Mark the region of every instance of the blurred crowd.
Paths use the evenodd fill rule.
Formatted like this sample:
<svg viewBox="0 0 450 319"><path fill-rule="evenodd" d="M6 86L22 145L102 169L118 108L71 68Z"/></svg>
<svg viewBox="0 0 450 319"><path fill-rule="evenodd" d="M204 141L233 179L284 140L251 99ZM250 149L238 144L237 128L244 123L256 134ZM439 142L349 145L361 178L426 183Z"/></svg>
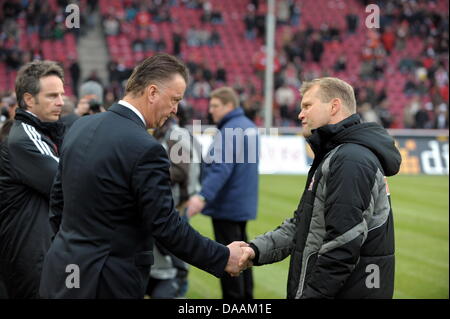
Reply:
<svg viewBox="0 0 450 319"><path fill-rule="evenodd" d="M275 71L274 114L276 126L298 126L297 116L299 111L299 88L301 81L328 75L335 76L349 71L349 62L345 49L341 48L343 39L359 32L365 32L366 42L360 49L359 66L352 82L355 88L360 114L365 120L378 122L387 128L448 128L449 79L448 66L448 12L439 12L435 9L437 1L413 0L370 1L362 0L356 1L360 7L347 12L345 17L346 27L340 28L332 23L315 28L302 22L305 14L301 1L279 0L276 6L276 23L283 31L277 33ZM183 45L190 47L222 47L227 45L216 30L217 26L225 23L221 12L214 7L215 0L159 0L144 2L133 0L121 0L126 13L122 16L111 10L101 16L104 36L126 34L131 30L123 30L123 22L132 22L136 38L131 44L133 52L167 52L170 47L173 54L181 57L190 69L191 79L183 105L190 117L204 120L208 113L196 112L197 101L204 101L212 90L225 84L235 88L247 115L258 124L262 124L263 92L263 77L265 65L265 16L268 10L264 0L247 0L246 12L239 16L245 26L244 39L261 43L261 50L254 53L252 64L255 73L260 76L261 86L241 77L228 78L227 65L217 60L214 68L201 58L184 55ZM68 3L76 3L89 14L80 16L87 23L98 4L97 0L74 1L56 0L51 7L48 2L31 0L22 1L11 0L2 2L0 13L0 64L4 65L6 72L16 70L27 61L46 58L38 46L29 51L20 51L19 17L26 21L26 32L36 34L41 39L61 40L65 32L75 32L78 38L82 29L64 29L65 8ZM86 79L80 79L81 68L76 59L69 59L69 74L73 88L73 100L76 104L79 85L87 79L97 81L104 87L104 108L123 95L124 83L132 71L132 66L122 61L113 59L107 63L109 82L102 84L94 72ZM159 24L166 22L177 24L169 12L173 6L200 11L200 24L194 23L187 30L174 27L170 46L159 33ZM395 67L395 72L407 78L402 91L406 101L401 121L392 114L391 103L393 97L389 96L387 88L388 67ZM380 29L366 29L358 13L371 3L376 3L380 8ZM418 57L404 56L393 66L388 65L389 57L402 52L411 38L419 39L424 45ZM12 91L0 86L3 118L7 118L7 105L13 96ZM323 66L323 59L326 49L339 51L331 68Z"/></svg>

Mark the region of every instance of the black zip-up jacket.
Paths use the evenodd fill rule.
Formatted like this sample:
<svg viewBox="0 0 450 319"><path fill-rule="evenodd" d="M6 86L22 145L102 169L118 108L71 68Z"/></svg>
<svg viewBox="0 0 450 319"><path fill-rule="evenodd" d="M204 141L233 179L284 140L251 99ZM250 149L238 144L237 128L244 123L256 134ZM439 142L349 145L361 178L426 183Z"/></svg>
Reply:
<svg viewBox="0 0 450 319"><path fill-rule="evenodd" d="M43 259L50 244L51 234L49 220L49 196L53 181L58 165L58 150L63 132L63 125L56 123L42 122L35 116L19 108L16 112L15 121L6 140L0 147L0 278L4 281L9 298L37 298Z"/></svg>
<svg viewBox="0 0 450 319"><path fill-rule="evenodd" d="M385 177L394 175L399 171L401 158L392 138L382 127L375 123L361 123L359 116L355 114L340 122L319 128L307 139L315 155L299 205L292 218L288 219L278 228L255 239L250 243L256 252L255 265L273 263L291 255L287 289L287 298L392 298L394 287L394 226L389 192Z"/></svg>

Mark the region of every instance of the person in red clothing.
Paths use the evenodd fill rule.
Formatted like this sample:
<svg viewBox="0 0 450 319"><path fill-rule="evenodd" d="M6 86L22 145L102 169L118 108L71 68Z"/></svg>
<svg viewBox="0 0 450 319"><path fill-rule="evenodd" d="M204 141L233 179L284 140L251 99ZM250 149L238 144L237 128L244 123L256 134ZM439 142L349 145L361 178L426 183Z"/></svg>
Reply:
<svg viewBox="0 0 450 319"><path fill-rule="evenodd" d="M395 45L396 38L395 34L390 26L388 26L384 31L381 37L381 40L386 51L389 55L391 53Z"/></svg>

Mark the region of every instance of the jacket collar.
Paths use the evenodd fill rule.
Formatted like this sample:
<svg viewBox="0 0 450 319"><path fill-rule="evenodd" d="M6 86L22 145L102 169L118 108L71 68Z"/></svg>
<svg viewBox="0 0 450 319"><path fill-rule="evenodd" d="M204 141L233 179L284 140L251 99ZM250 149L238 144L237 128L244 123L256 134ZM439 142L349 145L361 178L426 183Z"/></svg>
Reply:
<svg viewBox="0 0 450 319"><path fill-rule="evenodd" d="M310 145L314 153L316 158L321 158L338 145L339 145L339 138L340 134L344 132L348 128L361 123L360 115L354 114L339 122L335 124L329 124L318 128L312 131L312 135L306 139Z"/></svg>
<svg viewBox="0 0 450 319"><path fill-rule="evenodd" d="M218 124L217 126L220 130L223 125L231 119L235 117L238 117L244 115L244 112L242 108L241 107L237 107L237 108L233 110L226 114Z"/></svg>
<svg viewBox="0 0 450 319"><path fill-rule="evenodd" d="M37 116L33 115L22 109L18 108L15 115L15 120L21 121L32 126L36 128L41 132L52 140L59 148L61 145L65 129L65 127L62 123L58 122L42 122Z"/></svg>
<svg viewBox="0 0 450 319"><path fill-rule="evenodd" d="M136 114L131 110L126 107L121 105L117 103L116 103L109 107L107 111L111 111L123 117L127 118L131 120L143 128L146 129L145 125L142 121L137 114Z"/></svg>

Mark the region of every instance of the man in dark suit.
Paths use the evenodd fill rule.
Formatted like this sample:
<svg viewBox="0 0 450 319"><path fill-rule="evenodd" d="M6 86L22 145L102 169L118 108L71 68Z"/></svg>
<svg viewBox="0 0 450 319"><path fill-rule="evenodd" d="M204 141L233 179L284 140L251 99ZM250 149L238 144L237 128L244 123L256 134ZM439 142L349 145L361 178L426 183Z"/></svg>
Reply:
<svg viewBox="0 0 450 319"><path fill-rule="evenodd" d="M169 162L164 148L145 129L162 126L168 117L176 113L178 105L183 97L187 82L187 69L178 59L166 54L159 54L145 60L135 68L127 83L125 97L109 108L107 112L81 118L74 123L62 147L60 163L51 196L51 224L56 234L44 261L40 290L41 298L143 298L150 269L153 260L152 250L154 238L181 259L220 278L226 272L237 276L240 270L237 264L246 243L237 242L224 246L202 236L181 219L175 210L170 187Z"/></svg>

